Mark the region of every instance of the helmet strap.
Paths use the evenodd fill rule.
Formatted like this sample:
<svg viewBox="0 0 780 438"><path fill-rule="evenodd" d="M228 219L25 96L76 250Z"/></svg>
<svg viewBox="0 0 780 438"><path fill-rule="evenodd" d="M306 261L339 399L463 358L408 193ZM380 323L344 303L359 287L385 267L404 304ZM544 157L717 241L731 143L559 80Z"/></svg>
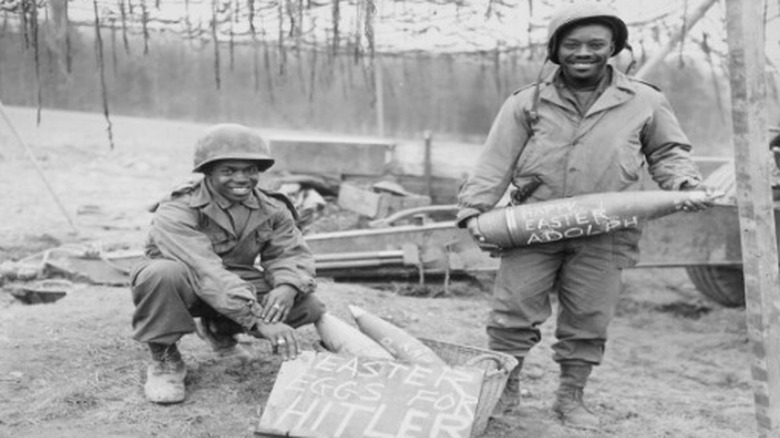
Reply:
<svg viewBox="0 0 780 438"><path fill-rule="evenodd" d="M540 67L534 87L534 90L532 102L531 109L526 112L530 122L530 126L531 130L530 134L532 137L535 131L534 127L538 121L539 117L538 112L538 108L540 99L541 85L544 70L549 60L549 55Z"/></svg>

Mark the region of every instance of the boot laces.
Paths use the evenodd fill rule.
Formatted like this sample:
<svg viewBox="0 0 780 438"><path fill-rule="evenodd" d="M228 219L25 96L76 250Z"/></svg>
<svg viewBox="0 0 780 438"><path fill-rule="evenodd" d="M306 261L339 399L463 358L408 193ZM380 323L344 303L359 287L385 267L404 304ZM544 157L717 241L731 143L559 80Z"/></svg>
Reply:
<svg viewBox="0 0 780 438"><path fill-rule="evenodd" d="M584 391L583 388L568 386L560 389L562 398L558 399L564 402L559 405L561 411L568 413L580 409L582 409L589 413L594 414L585 404L583 399L584 395Z"/></svg>
<svg viewBox="0 0 780 438"><path fill-rule="evenodd" d="M181 361L181 356L175 344L170 345L165 347L160 353L157 359L161 369L164 371L176 371Z"/></svg>
<svg viewBox="0 0 780 438"><path fill-rule="evenodd" d="M584 397L584 392L583 388L574 387L571 392L572 398L575 404L572 408L572 410L580 408L591 414L595 414L585 405L583 397Z"/></svg>

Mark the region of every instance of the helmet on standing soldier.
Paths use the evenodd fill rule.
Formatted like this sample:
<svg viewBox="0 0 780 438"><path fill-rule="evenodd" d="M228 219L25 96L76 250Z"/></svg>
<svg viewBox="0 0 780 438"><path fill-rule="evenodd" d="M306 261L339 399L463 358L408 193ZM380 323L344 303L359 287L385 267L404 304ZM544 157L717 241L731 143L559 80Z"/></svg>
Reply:
<svg viewBox="0 0 780 438"><path fill-rule="evenodd" d="M271 156L270 149L266 141L254 130L239 124L219 124L211 127L196 141L193 172L205 172L210 164L222 160L242 160L255 161L260 171L265 171L273 165L275 160Z"/></svg>
<svg viewBox="0 0 780 438"><path fill-rule="evenodd" d="M590 24L602 24L612 29L614 48L611 55L614 56L627 47L628 30L624 21L618 17L616 11L606 4L597 2L578 2L561 7L552 17L548 26L547 51L549 61L559 65L558 54L558 47L561 36L575 25Z"/></svg>

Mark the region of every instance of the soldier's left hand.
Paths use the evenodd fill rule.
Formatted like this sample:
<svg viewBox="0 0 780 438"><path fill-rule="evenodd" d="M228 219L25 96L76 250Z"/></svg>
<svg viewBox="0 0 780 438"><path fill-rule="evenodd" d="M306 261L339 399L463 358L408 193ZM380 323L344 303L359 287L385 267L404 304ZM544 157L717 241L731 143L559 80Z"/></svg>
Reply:
<svg viewBox="0 0 780 438"><path fill-rule="evenodd" d="M294 300L297 294L297 290L293 287L287 284L283 284L273 289L262 298L261 304L263 307L263 311L261 315L262 320L266 323L271 323L284 322L288 315L294 304Z"/></svg>
<svg viewBox="0 0 780 438"><path fill-rule="evenodd" d="M711 187L701 184L693 185L687 184L680 190L687 191L698 191L703 192L703 196L699 197L693 197L684 201L682 207L682 211L693 212L701 211L710 208L715 203L713 201L724 194Z"/></svg>

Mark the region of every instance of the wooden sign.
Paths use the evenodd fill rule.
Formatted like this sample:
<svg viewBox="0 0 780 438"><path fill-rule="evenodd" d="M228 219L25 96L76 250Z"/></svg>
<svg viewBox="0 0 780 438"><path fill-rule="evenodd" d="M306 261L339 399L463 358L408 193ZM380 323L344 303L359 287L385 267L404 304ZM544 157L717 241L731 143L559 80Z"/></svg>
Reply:
<svg viewBox="0 0 780 438"><path fill-rule="evenodd" d="M408 364L394 361L307 351L294 360L283 363L256 431L256 435L331 438L363 438L470 437L485 372L481 369L435 365Z"/></svg>

